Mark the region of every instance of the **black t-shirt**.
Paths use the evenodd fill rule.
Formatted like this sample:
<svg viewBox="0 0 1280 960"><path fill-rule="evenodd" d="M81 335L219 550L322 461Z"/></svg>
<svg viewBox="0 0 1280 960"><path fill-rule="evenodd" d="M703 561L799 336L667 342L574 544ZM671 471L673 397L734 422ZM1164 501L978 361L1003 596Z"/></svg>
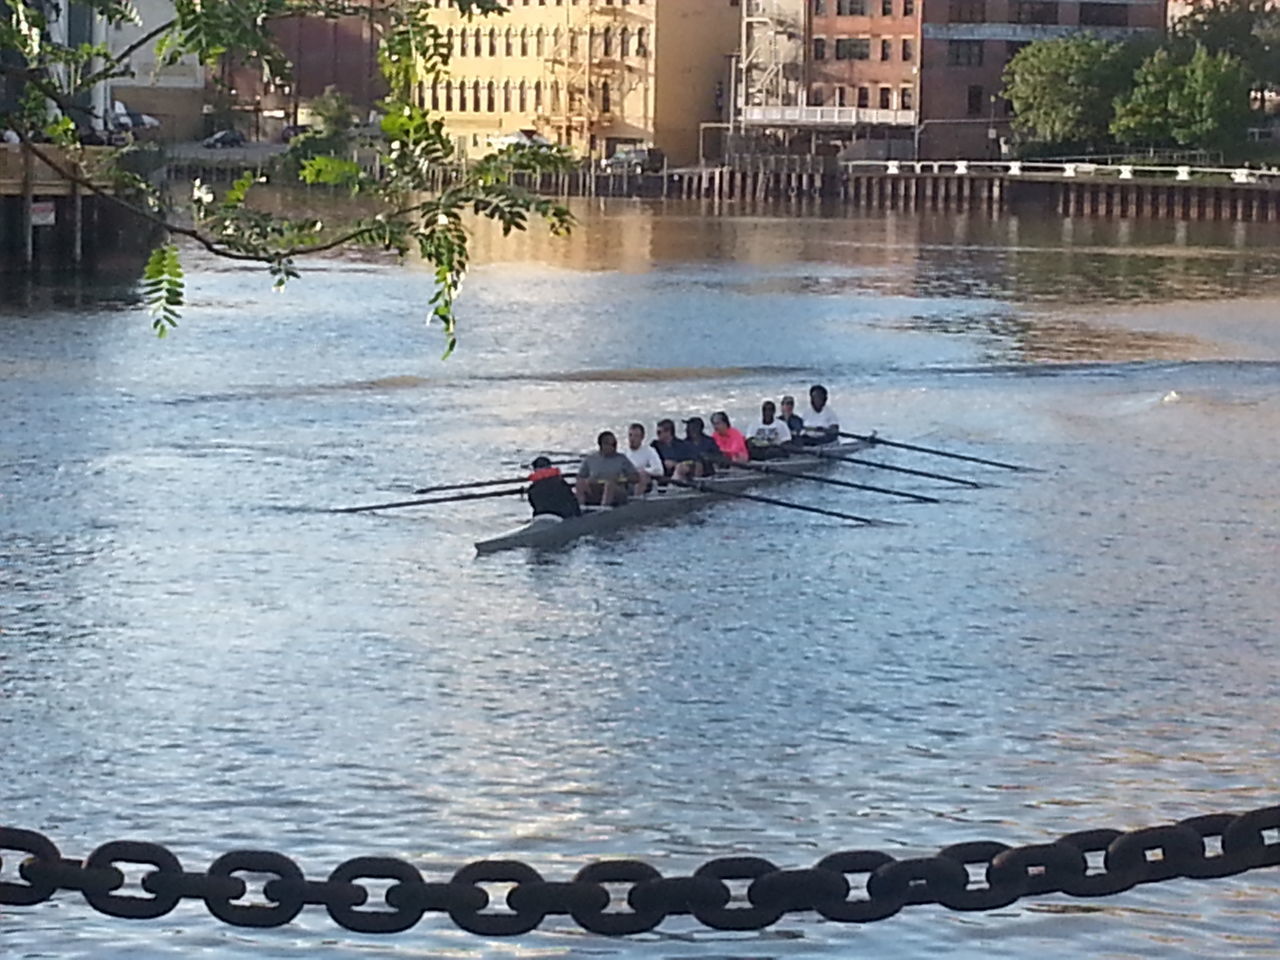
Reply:
<svg viewBox="0 0 1280 960"><path fill-rule="evenodd" d="M545 515L555 515L566 519L581 515L580 507L571 488L560 476L542 478L530 485L527 495L534 516Z"/></svg>

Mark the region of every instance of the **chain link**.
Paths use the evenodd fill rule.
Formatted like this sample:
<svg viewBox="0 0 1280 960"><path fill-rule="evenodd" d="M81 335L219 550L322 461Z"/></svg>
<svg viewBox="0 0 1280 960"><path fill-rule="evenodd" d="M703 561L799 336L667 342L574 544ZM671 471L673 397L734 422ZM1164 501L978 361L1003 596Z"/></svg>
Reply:
<svg viewBox="0 0 1280 960"><path fill-rule="evenodd" d="M204 872L187 872L169 849L154 843L115 841L96 848L84 861L64 858L52 840L34 831L0 827L0 853L23 853L17 872L22 882L0 881L0 905L31 906L48 901L59 891L78 892L101 914L134 919L162 918L183 901L202 901L213 916L237 927L279 927L292 922L307 905L323 906L338 925L360 933L387 934L409 930L429 914L447 914L459 928L483 936L515 936L535 930L549 916L569 916L586 931L610 937L650 932L671 916L691 915L706 927L724 930L763 930L791 913L813 912L836 922L863 923L890 918L908 905L937 904L959 911L996 910L1025 897L1062 893L1076 897L1106 897L1145 884L1181 878L1208 879L1280 864L1280 805L1239 814L1217 813L1127 832L1099 829L1070 833L1053 842L1014 847L994 841L965 842L943 848L936 856L898 859L879 851L847 851L829 855L810 868L785 870L762 858L743 856L712 859L689 876L664 877L655 867L637 860L601 861L584 866L571 881L547 881L532 866L516 861L484 860L464 865L448 882L427 882L413 864L390 857L356 857L338 866L326 880L308 880L294 860L270 851L235 851L222 855ZM153 868L140 880L141 894L124 892L123 863ZM241 873L268 875L259 903L244 902L248 889ZM492 909L485 884L510 885L503 909ZM391 881L382 903L369 905L368 881ZM728 881L747 882L746 902L735 903ZM617 903L607 885L626 887L625 903ZM1208 841L1217 838L1221 853L1210 853ZM860 892L850 878L865 877Z"/></svg>

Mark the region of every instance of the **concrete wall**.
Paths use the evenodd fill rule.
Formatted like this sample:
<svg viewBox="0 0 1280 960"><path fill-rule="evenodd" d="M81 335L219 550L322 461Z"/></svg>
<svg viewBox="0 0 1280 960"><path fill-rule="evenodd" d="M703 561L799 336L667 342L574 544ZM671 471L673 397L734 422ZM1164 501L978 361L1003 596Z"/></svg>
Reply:
<svg viewBox="0 0 1280 960"><path fill-rule="evenodd" d="M152 115L161 121L161 126L148 136L169 140L191 139L201 132L204 97L205 71L196 58L188 55L175 65L162 65L156 60L154 40L139 48L129 59L134 76L111 81L111 99L121 101L131 110ZM176 13L171 0L134 0L142 24L104 28L104 38L113 53L120 53L156 28L172 19Z"/></svg>
<svg viewBox="0 0 1280 960"><path fill-rule="evenodd" d="M740 8L728 0L666 0L657 4L657 21L655 37L655 143L664 150L673 165L684 165L698 161L699 134L701 123L726 122L729 117L731 90L731 56L737 49L740 38Z"/></svg>

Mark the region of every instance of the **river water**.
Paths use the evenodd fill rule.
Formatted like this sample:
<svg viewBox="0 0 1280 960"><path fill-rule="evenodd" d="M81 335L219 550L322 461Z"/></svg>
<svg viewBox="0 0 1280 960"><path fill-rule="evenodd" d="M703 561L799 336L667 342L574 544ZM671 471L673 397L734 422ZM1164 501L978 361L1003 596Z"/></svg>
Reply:
<svg viewBox="0 0 1280 960"><path fill-rule="evenodd" d="M0 329L0 820L49 833L71 857L120 837L163 841L192 869L233 848L280 849L317 877L355 854L406 856L437 880L470 859L510 855L561 879L595 856L641 856L673 874L733 852L800 867L839 849L878 848L905 857L971 838L1030 844L1094 825L1127 828L1280 800L1280 748L1275 734L1280 573L1280 233L1276 226L991 219L984 215L798 216L622 202L583 207L573 239L478 237L457 355L442 361L440 331L424 324L429 274L363 257L326 260L278 295L259 274L190 253L189 306L175 335L157 341L133 291L108 285L34 286L9 294ZM1157 884L1104 900L1032 899L989 915L920 908L863 928L791 916L767 933L719 934L673 919L654 934L611 942L556 921L517 941L482 941L436 918L394 939L347 934L314 908L278 932L227 928L193 905L151 923L102 918L72 896L0 913L0 942L11 957L819 957L1276 957L1280 875L1258 871L1228 880ZM473 557L473 540L515 525L525 507L506 500L341 517L323 508L398 499L420 484L503 475L540 450L581 450L600 428L723 408L746 420L762 398L802 392L815 379L829 384L844 425L1047 469L1019 475L900 453L890 461L993 481L979 492L851 470L847 477L946 495L943 505L905 505L877 494L790 485L781 497L910 523L873 529L742 502L716 506L694 519L540 553Z"/></svg>

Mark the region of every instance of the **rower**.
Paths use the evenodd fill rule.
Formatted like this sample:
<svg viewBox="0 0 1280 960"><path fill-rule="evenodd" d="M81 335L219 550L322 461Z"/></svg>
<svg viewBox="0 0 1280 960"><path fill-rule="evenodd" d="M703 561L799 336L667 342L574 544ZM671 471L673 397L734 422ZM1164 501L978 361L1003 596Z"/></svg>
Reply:
<svg viewBox="0 0 1280 960"><path fill-rule="evenodd" d="M686 441L676 437L675 423L670 419L663 419L656 424L657 438L650 444L662 463L665 476L680 481L687 481L694 471L696 457Z"/></svg>
<svg viewBox="0 0 1280 960"><path fill-rule="evenodd" d="M794 412L795 406L794 396L786 395L780 401L780 418L785 423L793 438L798 438L804 426L804 420Z"/></svg>
<svg viewBox="0 0 1280 960"><path fill-rule="evenodd" d="M528 475L530 485L527 491L527 497L535 518L541 516L555 516L565 519L581 516L581 509L573 490L563 478L560 470L554 467L547 457L539 456L532 463L533 472Z"/></svg>
<svg viewBox="0 0 1280 960"><path fill-rule="evenodd" d="M709 476L714 474L716 464L722 463L724 459L716 442L704 433L705 423L700 417L694 416L684 421L686 428L685 441L695 465L693 471L695 476Z"/></svg>
<svg viewBox="0 0 1280 960"><path fill-rule="evenodd" d="M578 470L575 491L579 505L621 506L626 503L628 496L628 485L639 483L639 474L629 459L618 452L616 435L609 431L604 431L597 436L598 452L585 456Z"/></svg>
<svg viewBox="0 0 1280 960"><path fill-rule="evenodd" d="M727 413L719 411L712 415L711 419L713 427L713 439L720 453L730 462L746 462L750 459L750 455L745 437L742 432L732 426Z"/></svg>
<svg viewBox="0 0 1280 960"><path fill-rule="evenodd" d="M776 407L772 401L767 400L762 403L760 422L753 429L747 440L751 459L759 460L781 459L789 455L784 445L791 443L792 434L787 424L782 420L776 418Z"/></svg>
<svg viewBox="0 0 1280 960"><path fill-rule="evenodd" d="M835 411L828 405L828 390L820 384L812 386L809 392L810 406L804 416L804 425L801 435L801 444L808 446L828 444L838 439L839 427L839 418Z"/></svg>
<svg viewBox="0 0 1280 960"><path fill-rule="evenodd" d="M628 447L623 453L639 474L639 481L636 485L636 492L639 496L647 493L655 480L665 476L663 461L652 447L644 444L645 428L641 423L632 423L628 430Z"/></svg>

